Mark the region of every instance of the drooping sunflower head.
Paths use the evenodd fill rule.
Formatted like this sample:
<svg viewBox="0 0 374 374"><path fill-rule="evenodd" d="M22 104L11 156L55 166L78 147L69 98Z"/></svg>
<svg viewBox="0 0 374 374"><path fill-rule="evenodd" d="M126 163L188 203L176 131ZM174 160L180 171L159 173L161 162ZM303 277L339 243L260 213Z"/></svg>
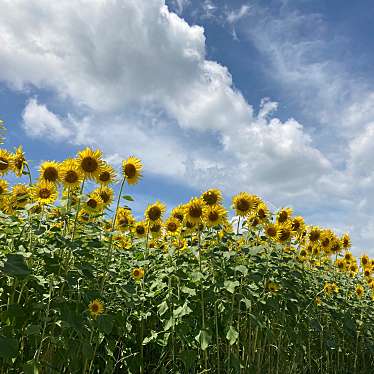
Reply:
<svg viewBox="0 0 374 374"><path fill-rule="evenodd" d="M149 230L153 238L157 238L161 237L162 233L162 223L161 221L158 221L151 223L149 227Z"/></svg>
<svg viewBox="0 0 374 374"><path fill-rule="evenodd" d="M88 306L89 311L92 317L96 319L99 316L104 313L104 304L101 300L97 299L92 300Z"/></svg>
<svg viewBox="0 0 374 374"><path fill-rule="evenodd" d="M13 156L13 162L14 170L15 174L19 177L23 174L24 168L27 162L22 146L21 144L16 150L14 155Z"/></svg>
<svg viewBox="0 0 374 374"><path fill-rule="evenodd" d="M88 195L86 200L84 202L82 208L88 212L94 214L100 213L103 210L104 206L103 202L100 195L95 192L93 192Z"/></svg>
<svg viewBox="0 0 374 374"><path fill-rule="evenodd" d="M63 161L60 166L60 176L62 183L65 188L69 188L72 189L79 187L83 178L83 176L80 170L78 163L76 159L71 159L71 158Z"/></svg>
<svg viewBox="0 0 374 374"><path fill-rule="evenodd" d="M162 215L164 214L166 210L166 206L162 203L158 201L156 201L156 203L148 205L148 206L145 212L145 217L147 221L154 222L158 221L162 219Z"/></svg>
<svg viewBox="0 0 374 374"><path fill-rule="evenodd" d="M281 224L277 224L277 240L282 243L289 241L292 237L292 226L290 221L286 221L285 223Z"/></svg>
<svg viewBox="0 0 374 374"><path fill-rule="evenodd" d="M0 179L0 199L5 196L8 192L8 182L6 180Z"/></svg>
<svg viewBox="0 0 374 374"><path fill-rule="evenodd" d="M205 210L206 212L206 207L203 200L199 198L192 198L185 206L185 210L184 214L185 220L192 223L197 224L197 225L201 223L204 216Z"/></svg>
<svg viewBox="0 0 374 374"><path fill-rule="evenodd" d="M351 246L351 241L350 237L348 233L345 233L341 238L341 242L344 249L349 249Z"/></svg>
<svg viewBox="0 0 374 374"><path fill-rule="evenodd" d="M223 199L221 191L217 189L209 189L203 193L201 197L205 203L206 204L210 206L221 204L221 203Z"/></svg>
<svg viewBox="0 0 374 374"><path fill-rule="evenodd" d="M266 204L264 202L260 202L257 207L256 212L257 217L258 217L261 222L266 221L269 217L270 213L268 208Z"/></svg>
<svg viewBox="0 0 374 374"><path fill-rule="evenodd" d="M3 175L4 175L13 169L13 157L11 153L4 149L0 149L0 176Z"/></svg>
<svg viewBox="0 0 374 374"><path fill-rule="evenodd" d="M146 222L142 221L138 222L136 222L133 226L133 230L136 236L139 238L146 236L147 230L146 226Z"/></svg>
<svg viewBox="0 0 374 374"><path fill-rule="evenodd" d="M106 186L106 185L114 183L116 180L116 173L113 167L107 163L103 162L100 173L98 174L97 178L97 182L101 184Z"/></svg>
<svg viewBox="0 0 374 374"><path fill-rule="evenodd" d="M171 216L177 219L181 222L183 222L184 218L184 213L185 209L184 205L180 205L176 207L171 211Z"/></svg>
<svg viewBox="0 0 374 374"><path fill-rule="evenodd" d="M130 229L134 223L135 221L130 209L127 209L123 207L122 207L118 209L115 225L116 229L120 231L125 231Z"/></svg>
<svg viewBox="0 0 374 374"><path fill-rule="evenodd" d="M253 228L257 226L261 221L257 215L256 214L252 214L247 217L247 223L249 227Z"/></svg>
<svg viewBox="0 0 374 374"><path fill-rule="evenodd" d="M90 222L92 219L92 215L91 217L90 213L83 209L82 208L79 212L78 216L78 220L81 222L86 223Z"/></svg>
<svg viewBox="0 0 374 374"><path fill-rule="evenodd" d="M54 161L47 161L43 163L42 163L39 169L39 174L40 172L39 179L43 180L57 184L60 180L61 176L60 175L60 164Z"/></svg>
<svg viewBox="0 0 374 374"><path fill-rule="evenodd" d="M42 205L51 204L56 201L58 196L57 189L55 184L46 180L42 180L32 188L32 193L33 199Z"/></svg>
<svg viewBox="0 0 374 374"><path fill-rule="evenodd" d="M364 277L370 277L371 275L372 270L371 267L367 267L363 268L363 273Z"/></svg>
<svg viewBox="0 0 374 374"><path fill-rule="evenodd" d="M27 185L21 184L17 184L12 187L11 201L10 201L13 208L23 208L25 207L27 203L29 203L31 197L30 194L30 189Z"/></svg>
<svg viewBox="0 0 374 374"><path fill-rule="evenodd" d="M225 208L223 206L219 205L212 205L207 207L204 214L204 223L209 227L214 227L223 224L227 218L227 212Z"/></svg>
<svg viewBox="0 0 374 374"><path fill-rule="evenodd" d="M364 267L368 266L370 262L369 257L369 256L365 254L360 257L361 266Z"/></svg>
<svg viewBox="0 0 374 374"><path fill-rule="evenodd" d="M344 260L340 259L336 259L335 264L335 265L339 270L340 271L346 270L345 269L345 265Z"/></svg>
<svg viewBox="0 0 374 374"><path fill-rule="evenodd" d="M129 185L136 184L142 176L141 172L143 167L141 161L137 158L133 156L132 156L125 160L124 160L122 164L122 168L123 174L127 181Z"/></svg>
<svg viewBox="0 0 374 374"><path fill-rule="evenodd" d="M361 284L357 284L359 285L356 285L355 290L355 294L356 292L357 297L361 298L364 294L364 288Z"/></svg>
<svg viewBox="0 0 374 374"><path fill-rule="evenodd" d="M77 159L79 169L85 178L92 179L97 179L101 172L103 163L102 158L102 152L99 150L93 150L88 147L82 151L78 152Z"/></svg>
<svg viewBox="0 0 374 374"><path fill-rule="evenodd" d="M265 233L269 238L274 239L277 237L278 230L278 226L274 224L270 223L266 225L264 231L265 229Z"/></svg>
<svg viewBox="0 0 374 374"><path fill-rule="evenodd" d="M177 219L174 217L172 216L168 218L164 224L165 230L168 236L176 236L180 234L181 228L181 222Z"/></svg>
<svg viewBox="0 0 374 374"><path fill-rule="evenodd" d="M133 270L132 268L131 274L133 278L137 281L140 281L144 276L144 269L142 268L134 268Z"/></svg>
<svg viewBox="0 0 374 374"><path fill-rule="evenodd" d="M319 241L321 235L321 231L319 227L311 227L309 231L309 239L311 242L315 242Z"/></svg>
<svg viewBox="0 0 374 374"><path fill-rule="evenodd" d="M256 209L256 208L258 204L257 199L252 195L246 192L240 192L240 193L234 196L232 200L232 204L234 209L235 209L236 215L243 217L249 214L252 210Z"/></svg>
<svg viewBox="0 0 374 374"><path fill-rule="evenodd" d="M291 219L291 217L293 212L292 208L283 208L279 210L277 214L277 218L276 219L278 223L283 223Z"/></svg>
<svg viewBox="0 0 374 374"><path fill-rule="evenodd" d="M292 219L292 229L294 232L301 233L305 229L305 225L304 218L301 216L297 216Z"/></svg>
<svg viewBox="0 0 374 374"><path fill-rule="evenodd" d="M341 249L341 244L339 240L337 239L335 235L334 235L331 240L330 247L330 251L335 254L336 254L340 253Z"/></svg>
<svg viewBox="0 0 374 374"><path fill-rule="evenodd" d="M109 206L110 206L113 201L113 199L114 193L112 188L106 186L102 186L92 191L100 196L102 201L105 208Z"/></svg>

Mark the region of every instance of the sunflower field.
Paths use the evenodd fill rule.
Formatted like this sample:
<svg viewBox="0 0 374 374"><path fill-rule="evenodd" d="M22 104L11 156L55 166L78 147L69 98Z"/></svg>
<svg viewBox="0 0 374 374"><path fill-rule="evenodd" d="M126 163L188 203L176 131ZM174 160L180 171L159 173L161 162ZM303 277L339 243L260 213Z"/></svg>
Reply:
<svg viewBox="0 0 374 374"><path fill-rule="evenodd" d="M288 207L273 212L260 197L242 191L232 198L231 211L225 209L221 192L217 189L210 189L167 212L166 206L158 201L149 204L142 219L135 219L131 207L134 198L127 194L141 179L143 165L139 159L131 157L123 161L121 173L105 162L101 151L87 148L62 162L48 161L41 164L38 176L33 175L21 146L13 152L0 148L0 373L332 373L374 373L373 276L374 260L365 255L357 260L350 251L351 241L348 234L339 236L330 229L308 225Z"/></svg>

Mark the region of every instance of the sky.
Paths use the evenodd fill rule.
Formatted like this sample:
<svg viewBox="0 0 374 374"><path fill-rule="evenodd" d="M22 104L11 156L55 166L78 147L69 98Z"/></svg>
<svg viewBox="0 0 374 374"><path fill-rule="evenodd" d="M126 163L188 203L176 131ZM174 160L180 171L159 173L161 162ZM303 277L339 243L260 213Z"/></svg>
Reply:
<svg viewBox="0 0 374 374"><path fill-rule="evenodd" d="M43 160L62 160L87 146L102 149L107 160L119 168L123 159L134 154L143 160L144 177L139 185L127 187L127 192L135 197L132 207L139 216L147 204L159 198L171 208L212 187L222 189L228 207L234 194L245 191L259 195L274 209L289 206L309 224L332 228L339 234L347 231L351 234L354 252L374 254L374 105L374 42L370 36L374 34L374 6L370 0L355 2L308 0L247 1L243 0L72 0L0 0L0 116L7 125L6 148L11 149L22 144L35 171Z"/></svg>

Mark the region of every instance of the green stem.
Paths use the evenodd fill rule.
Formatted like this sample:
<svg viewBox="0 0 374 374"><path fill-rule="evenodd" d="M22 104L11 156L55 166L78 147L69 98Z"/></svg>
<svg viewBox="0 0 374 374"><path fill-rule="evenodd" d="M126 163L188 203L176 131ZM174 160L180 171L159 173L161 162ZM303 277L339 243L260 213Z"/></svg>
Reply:
<svg viewBox="0 0 374 374"><path fill-rule="evenodd" d="M86 179L84 178L82 182L79 196L78 201L78 203L76 213L74 221L72 235L71 240L73 242L76 229L78 218L78 217L80 210L81 200L81 196L83 193L85 181Z"/></svg>

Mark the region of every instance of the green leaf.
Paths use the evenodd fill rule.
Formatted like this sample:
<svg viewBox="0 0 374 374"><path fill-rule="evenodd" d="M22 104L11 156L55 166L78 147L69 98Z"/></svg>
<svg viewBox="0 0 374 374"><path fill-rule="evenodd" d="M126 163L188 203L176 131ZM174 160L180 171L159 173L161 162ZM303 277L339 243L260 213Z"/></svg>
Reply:
<svg viewBox="0 0 374 374"><path fill-rule="evenodd" d="M122 196L123 199L129 201L134 201L134 198L132 196L128 195L126 195Z"/></svg>
<svg viewBox="0 0 374 374"><path fill-rule="evenodd" d="M235 267L235 270L241 272L245 277L248 274L248 270L246 266L243 265L239 265Z"/></svg>
<svg viewBox="0 0 374 374"><path fill-rule="evenodd" d="M161 317L168 309L168 305L166 301L165 301L160 304L159 304L158 308L158 312Z"/></svg>
<svg viewBox="0 0 374 374"><path fill-rule="evenodd" d="M4 264L4 272L9 275L11 276L20 277L24 277L30 274L31 272L26 263L23 255L19 254L9 254L8 253L6 262Z"/></svg>
<svg viewBox="0 0 374 374"><path fill-rule="evenodd" d="M151 336L149 336L145 338L144 339L142 343L142 345L145 345L152 341L156 339L158 335L158 333L152 330L151 331Z"/></svg>
<svg viewBox="0 0 374 374"><path fill-rule="evenodd" d="M239 336L239 334L233 326L230 326L230 327L226 335L227 340L228 340L230 345L236 344L235 343Z"/></svg>
<svg viewBox="0 0 374 374"><path fill-rule="evenodd" d="M38 374L39 372L38 368L34 360L31 360L27 362L23 365L23 368L24 374Z"/></svg>
<svg viewBox="0 0 374 374"><path fill-rule="evenodd" d="M18 341L17 339L8 337L0 336L0 357L4 358L5 359L9 359L17 356L18 350Z"/></svg>
<svg viewBox="0 0 374 374"><path fill-rule="evenodd" d="M224 287L228 292L233 293L235 292L235 288L239 286L239 281L225 281L224 283Z"/></svg>
<svg viewBox="0 0 374 374"><path fill-rule="evenodd" d="M174 313L174 318L182 318L182 317L191 313L192 313L192 310L188 305L186 301L183 306L179 306L178 308L174 310L173 315Z"/></svg>
<svg viewBox="0 0 374 374"><path fill-rule="evenodd" d="M185 286L184 285L181 289L181 292L185 293L191 296L195 296L196 294L196 290Z"/></svg>
<svg viewBox="0 0 374 374"><path fill-rule="evenodd" d="M98 320L98 327L100 331L108 335L111 333L114 324L113 317L108 315L102 315Z"/></svg>
<svg viewBox="0 0 374 374"><path fill-rule="evenodd" d="M203 351L207 349L212 338L208 331L206 330L200 330L199 334L196 337L195 335L195 340L200 343L200 346Z"/></svg>

